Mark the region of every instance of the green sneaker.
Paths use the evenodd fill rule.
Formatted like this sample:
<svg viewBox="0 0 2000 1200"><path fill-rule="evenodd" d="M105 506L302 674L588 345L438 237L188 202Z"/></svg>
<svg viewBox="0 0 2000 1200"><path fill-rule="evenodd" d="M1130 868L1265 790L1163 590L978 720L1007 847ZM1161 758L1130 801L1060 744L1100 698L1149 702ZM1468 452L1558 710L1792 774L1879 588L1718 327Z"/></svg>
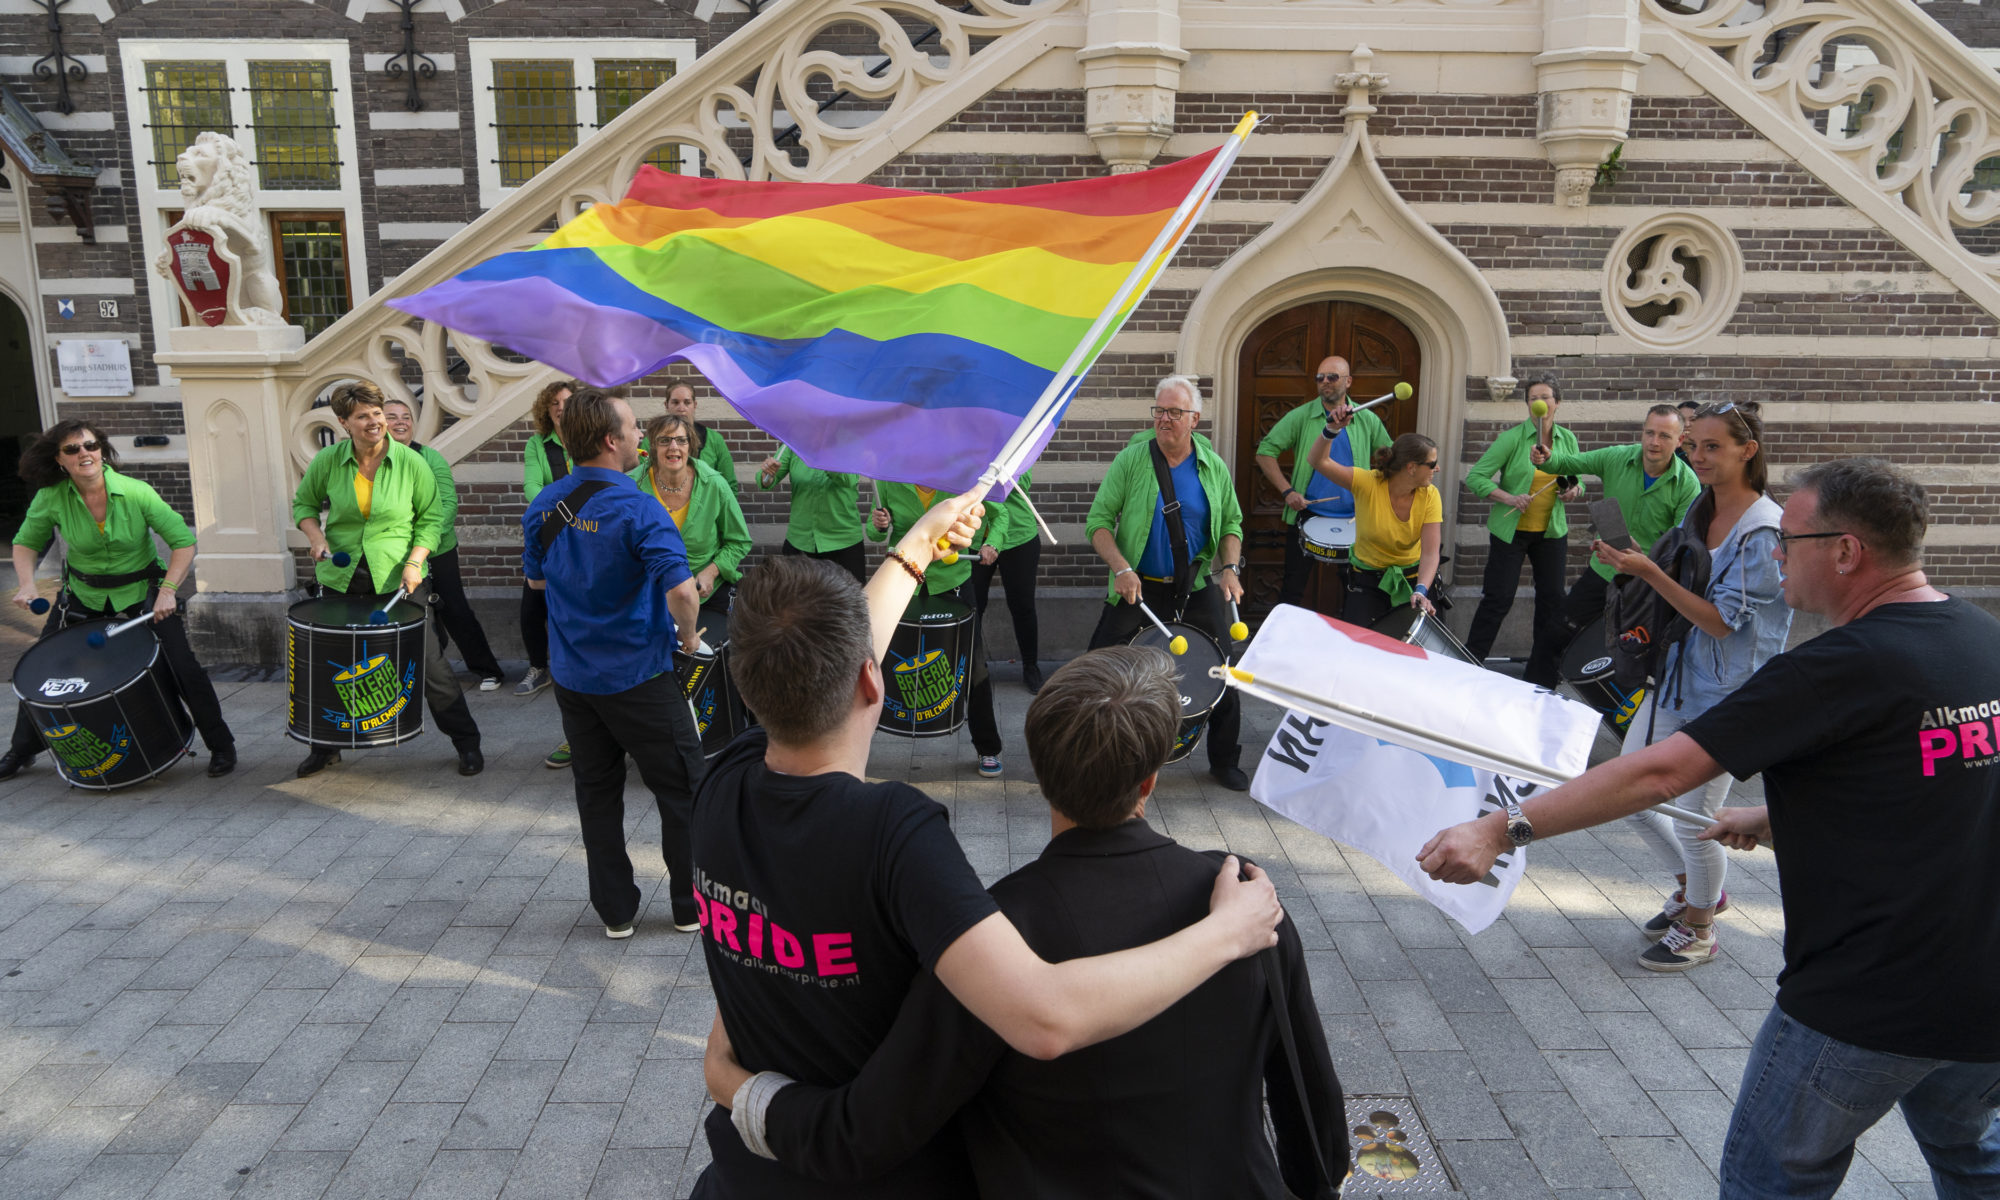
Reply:
<svg viewBox="0 0 2000 1200"><path fill-rule="evenodd" d="M551 769L561 769L571 766L572 756L569 743L564 742L549 753L544 760L544 765Z"/></svg>

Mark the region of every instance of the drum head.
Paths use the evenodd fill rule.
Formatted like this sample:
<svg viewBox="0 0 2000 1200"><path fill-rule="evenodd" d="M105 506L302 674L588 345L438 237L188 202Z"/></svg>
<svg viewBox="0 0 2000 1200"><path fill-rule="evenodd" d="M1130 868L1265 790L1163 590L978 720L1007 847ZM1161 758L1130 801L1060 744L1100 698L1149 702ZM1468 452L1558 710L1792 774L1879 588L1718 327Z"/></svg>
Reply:
<svg viewBox="0 0 2000 1200"><path fill-rule="evenodd" d="M1210 675L1211 669L1222 666L1225 661L1222 651L1206 633L1193 626L1177 622L1166 622L1167 629L1173 634L1187 638L1187 649L1184 655L1173 655L1167 639L1151 624L1141 628L1131 640L1130 645L1154 648L1169 656L1180 679L1180 696L1184 717L1209 712L1221 698L1226 686L1225 682Z"/></svg>
<svg viewBox="0 0 2000 1200"><path fill-rule="evenodd" d="M399 601L387 614L388 621L378 624L370 622L370 614L380 608L389 596L366 596L330 593L321 597L301 601L292 605L288 611L290 619L297 624L320 628L347 629L393 629L422 623L425 615L423 607L407 599Z"/></svg>
<svg viewBox="0 0 2000 1200"><path fill-rule="evenodd" d="M37 642L20 659L14 672L14 687L20 696L31 703L73 705L110 694L144 674L158 653L158 639L149 627L143 625L109 639L100 647L91 647L89 637L92 632L103 632L117 623L111 620L97 620L70 626Z"/></svg>
<svg viewBox="0 0 2000 1200"><path fill-rule="evenodd" d="M1613 659L1605 644L1604 619L1601 615L1578 632L1566 648L1561 661L1559 672L1560 678L1574 683L1591 682L1608 678L1612 673Z"/></svg>
<svg viewBox="0 0 2000 1200"><path fill-rule="evenodd" d="M1373 631L1406 643L1413 641L1414 632L1425 614L1414 605L1406 604L1394 609L1373 625Z"/></svg>
<svg viewBox="0 0 2000 1200"><path fill-rule="evenodd" d="M902 624L928 627L962 623L970 620L973 614L972 606L951 596L918 594L913 599L900 619Z"/></svg>
<svg viewBox="0 0 2000 1200"><path fill-rule="evenodd" d="M1311 516L1301 521L1301 528L1307 540L1323 545L1345 547L1351 547L1355 541L1355 519L1351 517Z"/></svg>

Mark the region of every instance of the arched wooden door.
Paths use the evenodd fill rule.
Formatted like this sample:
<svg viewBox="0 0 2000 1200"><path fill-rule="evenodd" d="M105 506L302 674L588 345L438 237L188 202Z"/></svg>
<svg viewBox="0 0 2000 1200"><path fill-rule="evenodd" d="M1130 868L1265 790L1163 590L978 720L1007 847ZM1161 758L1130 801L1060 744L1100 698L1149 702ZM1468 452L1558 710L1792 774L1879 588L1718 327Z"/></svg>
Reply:
<svg viewBox="0 0 2000 1200"><path fill-rule="evenodd" d="M1319 301L1290 308L1267 319L1249 335L1238 358L1238 430L1235 479L1245 517L1247 608L1261 614L1275 604L1280 587L1287 527L1281 519L1282 499L1263 478L1254 461L1257 444L1286 413L1317 395L1314 377L1319 361L1332 354L1348 359L1353 376L1351 394L1359 403L1389 392L1398 381L1420 387L1420 353L1414 333L1391 314L1353 301ZM1372 409L1395 435L1417 428L1418 398L1387 402ZM1284 454L1279 462L1289 476L1292 456Z"/></svg>

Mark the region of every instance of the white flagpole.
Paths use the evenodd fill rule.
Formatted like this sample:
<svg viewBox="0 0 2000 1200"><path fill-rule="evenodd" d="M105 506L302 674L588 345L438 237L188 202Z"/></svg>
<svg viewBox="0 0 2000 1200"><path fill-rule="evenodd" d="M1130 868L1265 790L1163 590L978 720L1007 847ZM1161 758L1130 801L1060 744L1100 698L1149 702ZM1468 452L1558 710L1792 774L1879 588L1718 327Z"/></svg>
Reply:
<svg viewBox="0 0 2000 1200"><path fill-rule="evenodd" d="M1350 719L1366 722L1443 750L1469 765L1495 770L1511 777L1550 787L1569 782L1577 776L1553 772L1538 763L1502 754L1443 734L1437 733L1328 697L1321 696L1267 680L1235 667L1210 667L1209 676L1225 680L1240 691L1283 708L1297 709L1350 729ZM1715 824L1716 819L1665 803L1652 806L1653 810L1682 822L1706 828Z"/></svg>

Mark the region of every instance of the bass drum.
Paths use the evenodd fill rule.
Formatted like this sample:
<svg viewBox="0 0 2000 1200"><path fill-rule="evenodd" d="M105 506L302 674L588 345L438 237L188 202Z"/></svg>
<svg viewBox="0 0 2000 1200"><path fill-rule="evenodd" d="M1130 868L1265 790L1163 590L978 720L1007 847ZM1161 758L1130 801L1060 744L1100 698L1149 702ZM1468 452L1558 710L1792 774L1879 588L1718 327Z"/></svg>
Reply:
<svg viewBox="0 0 2000 1200"><path fill-rule="evenodd" d="M1374 625L1374 631L1408 644L1418 646L1431 653L1459 660L1483 668L1484 663L1470 653L1449 630L1441 617L1428 614L1414 605L1405 605L1389 613Z"/></svg>
<svg viewBox="0 0 2000 1200"><path fill-rule="evenodd" d="M693 709L705 758L715 758L749 723L747 711L730 678L728 653L729 631L727 614L702 609L696 622L702 631L700 645L691 656L676 648L673 658L675 671Z"/></svg>
<svg viewBox="0 0 2000 1200"><path fill-rule="evenodd" d="M970 605L949 596L916 596L899 622L881 667L886 692L877 728L914 739L954 735L967 721L969 712L974 613Z"/></svg>
<svg viewBox="0 0 2000 1200"><path fill-rule="evenodd" d="M425 609L412 601L398 601L380 625L368 620L384 598L334 593L293 604L288 613L287 668L289 737L313 746L341 749L391 746L416 737L424 731Z"/></svg>
<svg viewBox="0 0 2000 1200"><path fill-rule="evenodd" d="M21 656L12 683L49 751L62 778L74 787L108 791L151 779L181 760L191 746L194 726L182 703L156 634L146 625L131 629L93 648L88 640L115 625L110 619L73 624L42 639Z"/></svg>
<svg viewBox="0 0 2000 1200"><path fill-rule="evenodd" d="M1600 616L1577 633L1565 650L1559 668L1559 691L1599 711L1609 725L1621 738L1647 693L1643 687L1625 693L1615 684L1613 661L1607 645L1604 617Z"/></svg>
<svg viewBox="0 0 2000 1200"><path fill-rule="evenodd" d="M1167 763L1177 762L1187 757L1200 742L1211 714L1224 695L1227 684L1209 673L1226 662L1223 651L1207 633L1191 625L1179 622L1164 622L1170 634L1186 638L1187 650L1183 655L1173 655L1170 646L1171 637L1162 635L1158 629L1150 624L1140 627L1128 644L1157 649L1170 658L1179 677L1179 694L1182 716L1178 733Z"/></svg>

